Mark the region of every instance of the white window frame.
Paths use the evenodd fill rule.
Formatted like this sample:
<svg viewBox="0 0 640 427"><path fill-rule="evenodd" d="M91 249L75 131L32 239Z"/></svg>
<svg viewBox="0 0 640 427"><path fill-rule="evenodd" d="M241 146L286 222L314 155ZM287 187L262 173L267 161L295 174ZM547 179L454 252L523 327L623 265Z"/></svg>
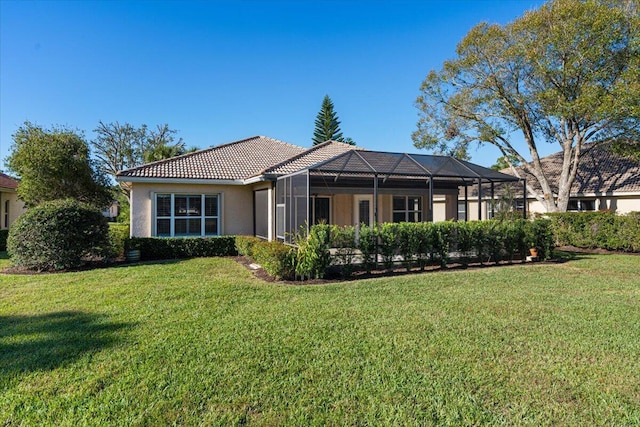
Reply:
<svg viewBox="0 0 640 427"><path fill-rule="evenodd" d="M158 192L152 194L153 224L153 237L215 237L221 235L222 223L222 193L172 193ZM182 197L200 197L200 216L175 216L175 196ZM200 219L200 235L176 235L175 230L175 220ZM157 202L159 196L170 196L170 216L158 216L158 207ZM217 197L217 210L216 215L206 215L205 201L207 197ZM158 220L165 219L170 220L170 232L169 236L158 236ZM215 234L205 234L205 223L207 219L217 219L217 229Z"/></svg>
<svg viewBox="0 0 640 427"><path fill-rule="evenodd" d="M415 221L408 221L410 215L412 214L419 213L421 220L418 222L424 222L424 211L423 207L424 199L421 195L411 195L407 196L399 195L393 195L391 198L391 211L392 213L391 218L393 222L395 222L394 218L396 213L404 213L404 220L399 222L417 222ZM393 203L395 198L404 198L405 202L405 208L401 210L394 209ZM409 199L419 199L419 210L409 209Z"/></svg>

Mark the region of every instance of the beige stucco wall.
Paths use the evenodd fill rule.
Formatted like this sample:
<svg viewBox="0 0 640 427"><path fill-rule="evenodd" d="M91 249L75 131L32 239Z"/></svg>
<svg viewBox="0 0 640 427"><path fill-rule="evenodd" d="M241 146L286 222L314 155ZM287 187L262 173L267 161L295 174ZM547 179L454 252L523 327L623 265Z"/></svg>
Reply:
<svg viewBox="0 0 640 427"><path fill-rule="evenodd" d="M628 213L634 211L640 211L640 194L636 196L622 197L617 198L614 204L608 205L615 207L615 212L622 214Z"/></svg>
<svg viewBox="0 0 640 427"><path fill-rule="evenodd" d="M610 195L602 196L590 196L588 195L577 197L577 199L590 200L596 200L596 210L612 210L619 214L625 214L634 211L640 211L640 193L636 194L627 194L623 196L618 195L614 196ZM544 205L535 199L529 199L528 204L528 211L531 213L547 213Z"/></svg>
<svg viewBox="0 0 640 427"><path fill-rule="evenodd" d="M8 228L5 223L5 204L8 199L9 203L9 208L8 225L9 227L26 209L23 202L19 200L17 194L13 191L0 191L0 229L6 229Z"/></svg>
<svg viewBox="0 0 640 427"><path fill-rule="evenodd" d="M154 193L199 194L221 194L221 211L220 226L221 234L226 235L244 234L253 235L253 186L186 184L163 184L133 183L131 197L131 235L135 237L148 237L152 235L154 216L152 198Z"/></svg>

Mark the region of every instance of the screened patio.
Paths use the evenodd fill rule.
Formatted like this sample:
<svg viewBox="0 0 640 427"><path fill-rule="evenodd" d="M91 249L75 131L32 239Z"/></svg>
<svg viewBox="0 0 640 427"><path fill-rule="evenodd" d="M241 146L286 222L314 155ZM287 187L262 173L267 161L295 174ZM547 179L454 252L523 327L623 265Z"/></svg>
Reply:
<svg viewBox="0 0 640 427"><path fill-rule="evenodd" d="M494 198L494 184L521 182L523 187L527 184L516 177L448 156L429 155L352 150L297 172L279 177L276 183L276 238L290 243L297 232L307 232L310 224L322 221L342 225L364 223L368 225L388 221L410 221L414 222L433 221L434 205L434 196L447 195L458 203L458 199L464 198L464 220L468 220L468 207L471 199L469 187L475 188L474 201L477 197L478 213L477 218L482 219L482 200L487 197ZM339 218L332 219L332 212L347 211ZM389 202L379 204L381 197ZM385 212L381 215L381 206ZM490 194L482 194L488 190Z"/></svg>

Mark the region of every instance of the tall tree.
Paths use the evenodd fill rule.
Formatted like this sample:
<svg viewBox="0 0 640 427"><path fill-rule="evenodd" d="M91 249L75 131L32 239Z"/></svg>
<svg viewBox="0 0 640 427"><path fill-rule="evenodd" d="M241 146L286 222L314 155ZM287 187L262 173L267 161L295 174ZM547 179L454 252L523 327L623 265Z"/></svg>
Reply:
<svg viewBox="0 0 640 427"><path fill-rule="evenodd" d="M89 147L81 132L61 127L46 129L26 121L13 136L14 141L10 155L7 159L7 167L21 178L16 192L27 206L34 206L46 201L69 198L90 204L98 208L105 208L112 200L112 196L107 186L107 180L90 158Z"/></svg>
<svg viewBox="0 0 640 427"><path fill-rule="evenodd" d="M314 146L330 140L333 140L343 142L344 138L340 126L340 121L335 112L333 103L328 95L325 95L321 108L315 120L315 127L312 141Z"/></svg>
<svg viewBox="0 0 640 427"><path fill-rule="evenodd" d="M187 152L182 137L175 141L176 130L171 130L167 124L157 126L156 130L149 130L145 124L137 128L128 123L122 125L118 122L105 124L101 120L94 131L97 135L95 139L91 141L99 166L105 173L114 177L118 171L135 167L147 162L160 160ZM119 182L122 193L128 197L130 188L126 183Z"/></svg>
<svg viewBox="0 0 640 427"><path fill-rule="evenodd" d="M457 46L457 57L445 63L441 71L431 71L422 84L416 104L421 111L417 129L413 136L415 147L445 150L465 150L470 143L492 144L498 147L504 156L512 156L520 161L525 171L534 177L541 191L535 191L536 198L550 211L565 211L585 144L621 139L637 140L640 129L640 20L638 13L638 0L613 1L609 0L552 0L541 7L504 26L482 23L473 28ZM557 144L563 154L562 170L558 182L551 182L542 168L538 148L542 143ZM526 143L525 151L519 150L513 141L517 134Z"/></svg>

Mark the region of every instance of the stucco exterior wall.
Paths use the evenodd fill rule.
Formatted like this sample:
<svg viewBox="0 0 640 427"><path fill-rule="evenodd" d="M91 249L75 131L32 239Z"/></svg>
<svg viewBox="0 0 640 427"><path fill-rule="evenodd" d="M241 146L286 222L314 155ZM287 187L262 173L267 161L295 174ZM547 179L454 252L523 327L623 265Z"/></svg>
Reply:
<svg viewBox="0 0 640 427"><path fill-rule="evenodd" d="M8 229L11 225L26 209L23 202L18 199L17 193L13 192L6 191L2 191L0 194L0 229ZM8 223L7 225L5 219L6 209L6 204L7 200L9 203L9 208Z"/></svg>
<svg viewBox="0 0 640 427"><path fill-rule="evenodd" d="M596 196L591 196L587 195L578 197L575 199L590 200L595 200L596 204L596 210L612 210L619 214L625 214L634 211L640 211L640 192L639 194L635 194ZM528 211L531 213L538 213L543 214L547 212L544 205L535 199L528 199Z"/></svg>
<svg viewBox="0 0 640 427"><path fill-rule="evenodd" d="M636 195L638 196L620 197L613 201L616 203L609 203L609 205L615 207L615 211L620 214L625 214L634 211L640 211L640 195ZM608 208L612 210L612 207Z"/></svg>
<svg viewBox="0 0 640 427"><path fill-rule="evenodd" d="M131 210L130 219L132 237L152 237L154 216L152 196L156 193L197 194L221 194L220 231L221 235L231 235L240 234L253 235L253 187L249 186L189 184L164 184L134 183L131 192Z"/></svg>

